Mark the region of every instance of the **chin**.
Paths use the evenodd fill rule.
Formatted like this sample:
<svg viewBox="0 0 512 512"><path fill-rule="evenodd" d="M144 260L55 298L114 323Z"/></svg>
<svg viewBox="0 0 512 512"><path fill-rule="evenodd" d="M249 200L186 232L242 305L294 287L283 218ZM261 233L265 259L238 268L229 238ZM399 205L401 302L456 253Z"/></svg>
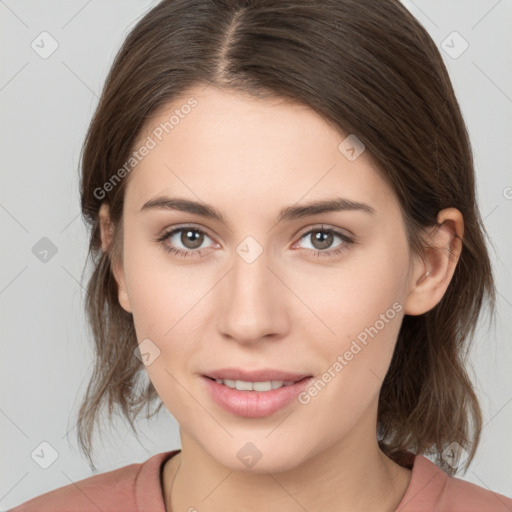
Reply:
<svg viewBox="0 0 512 512"><path fill-rule="evenodd" d="M289 471L296 468L308 457L302 441L298 438L297 443L289 442L285 444L281 442L274 442L270 439L249 441L246 435L243 440L233 438L224 443L216 443L212 441L212 446L207 445L203 447L217 463L235 472L255 474L277 473ZM267 436L269 431L264 434Z"/></svg>

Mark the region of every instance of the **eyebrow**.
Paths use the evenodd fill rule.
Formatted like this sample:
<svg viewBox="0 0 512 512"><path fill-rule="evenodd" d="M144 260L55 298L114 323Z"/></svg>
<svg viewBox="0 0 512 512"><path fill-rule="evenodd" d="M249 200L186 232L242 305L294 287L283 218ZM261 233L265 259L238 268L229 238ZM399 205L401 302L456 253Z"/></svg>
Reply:
<svg viewBox="0 0 512 512"><path fill-rule="evenodd" d="M361 211L372 215L376 215L376 210L367 204L343 198L334 198L334 199L312 202L301 205L296 205L283 208L279 214L277 222L289 221L324 213L340 211ZM193 214L216 220L226 224L226 222L222 214L211 205L182 198L174 198L162 196L147 201L142 207L140 212L154 209L175 210Z"/></svg>

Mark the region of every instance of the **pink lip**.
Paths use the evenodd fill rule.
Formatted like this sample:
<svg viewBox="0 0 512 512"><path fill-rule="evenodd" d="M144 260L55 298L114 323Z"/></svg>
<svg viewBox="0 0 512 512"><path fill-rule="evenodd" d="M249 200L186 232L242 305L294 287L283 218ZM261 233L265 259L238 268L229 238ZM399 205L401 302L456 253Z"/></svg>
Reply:
<svg viewBox="0 0 512 512"><path fill-rule="evenodd" d="M278 370L269 369L265 369L250 371L244 371L237 368L226 368L223 369L206 372L202 375L216 379L220 379L241 380L251 382L259 382L275 380L284 381L297 381L312 375L305 374L291 373Z"/></svg>
<svg viewBox="0 0 512 512"><path fill-rule="evenodd" d="M262 392L252 391L242 391L230 388L207 377L203 376L202 378L211 397L219 406L228 412L240 416L250 418L258 418L270 415L281 409L291 403L312 381L313 377L306 377L299 381L293 384L269 391ZM266 379L269 380L286 380L282 378ZM262 378L256 379L253 377L254 381L262 381ZM246 378L238 380L252 380Z"/></svg>

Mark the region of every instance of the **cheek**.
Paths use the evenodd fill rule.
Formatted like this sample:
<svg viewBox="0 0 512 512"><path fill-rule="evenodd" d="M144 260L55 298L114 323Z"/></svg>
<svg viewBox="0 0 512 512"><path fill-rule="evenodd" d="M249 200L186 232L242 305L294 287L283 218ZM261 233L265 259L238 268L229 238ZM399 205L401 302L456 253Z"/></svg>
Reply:
<svg viewBox="0 0 512 512"><path fill-rule="evenodd" d="M183 266L172 264L166 252L145 241L139 241L134 237L127 236L125 240L125 251L124 268L131 309L138 343L146 343L152 355L152 363L146 366L150 378L163 400L173 394L168 392L180 384L171 377L181 380L180 375L186 374L190 361L194 361L194 354L201 349L195 340L201 338L198 331L208 315L207 311L212 300L208 293L212 288L212 276L208 277L207 270L200 270L189 265Z"/></svg>
<svg viewBox="0 0 512 512"><path fill-rule="evenodd" d="M309 332L309 337L316 342L310 347L324 363L325 379L330 390L325 393L325 401L349 407L353 411L362 410L377 393L388 370L403 317L404 294L409 257L405 239L397 239L393 245L386 242L386 237L382 237L365 250L359 250L337 268L325 273L319 272L316 279L308 282L310 293L304 281L298 294L303 293L304 301L322 322L313 319L315 329Z"/></svg>
<svg viewBox="0 0 512 512"><path fill-rule="evenodd" d="M351 272L339 277L335 282L337 286L328 287L332 300L323 299L324 309L319 306L318 314L335 333L324 334L320 337L310 332L312 360L323 361L321 373L301 398L300 403L305 407L304 412L307 416L311 432L325 430L325 413L329 411L329 426L325 436L327 444L352 429L377 398L391 361L397 337L403 317L401 273L396 271L384 273L385 278L377 280L370 271L353 267ZM382 270L393 270L393 264L380 264L375 266Z"/></svg>
<svg viewBox="0 0 512 512"><path fill-rule="evenodd" d="M170 256L155 242L148 240L134 231L125 233L124 269L127 288L135 326L139 341L145 338L154 336L157 340L166 338L169 331L173 328L192 306L191 301L195 297L194 290L197 283L188 282L186 268L171 264Z"/></svg>
<svg viewBox="0 0 512 512"><path fill-rule="evenodd" d="M297 301L296 320L304 329L304 318L309 318L316 331L316 339L319 335L325 340L324 347L343 346L372 326L382 327L381 317L383 314L386 327L392 324L397 315L402 309L408 264L408 252L404 239L396 240L394 244L389 244L383 237L372 242L371 246L357 248L337 264L329 267L320 265L308 275L303 267L285 271L286 282L293 283L293 291L305 306ZM396 334L396 328L391 334Z"/></svg>

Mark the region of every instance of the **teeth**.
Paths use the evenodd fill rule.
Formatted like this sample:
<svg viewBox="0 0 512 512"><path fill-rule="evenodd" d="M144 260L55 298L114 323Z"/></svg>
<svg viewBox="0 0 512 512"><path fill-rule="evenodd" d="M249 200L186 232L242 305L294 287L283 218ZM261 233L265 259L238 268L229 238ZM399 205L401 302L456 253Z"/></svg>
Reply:
<svg viewBox="0 0 512 512"><path fill-rule="evenodd" d="M294 381L275 381L253 382L244 381L240 380L222 379L215 379L217 383L225 385L230 388L245 391L256 391L261 392L268 391L280 388L294 383Z"/></svg>

